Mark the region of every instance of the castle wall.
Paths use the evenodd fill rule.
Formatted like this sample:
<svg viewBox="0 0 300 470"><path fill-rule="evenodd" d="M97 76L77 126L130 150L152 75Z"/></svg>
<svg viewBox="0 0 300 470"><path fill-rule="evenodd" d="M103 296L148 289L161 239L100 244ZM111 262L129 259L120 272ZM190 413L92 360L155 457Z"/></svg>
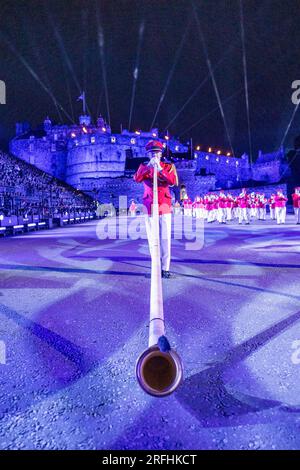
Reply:
<svg viewBox="0 0 300 470"><path fill-rule="evenodd" d="M58 178L63 180L65 179L66 161L66 150L63 148L57 150L58 145L53 146L53 144L46 139L35 139L18 139L10 141L10 152L17 157Z"/></svg>
<svg viewBox="0 0 300 470"><path fill-rule="evenodd" d="M196 173L199 174L204 171L208 174L214 174L216 179L216 186L224 189L229 188L238 181L252 178L251 177L251 172L247 155L243 155L241 158L237 158L230 156L220 155L213 153L197 152L197 160Z"/></svg>
<svg viewBox="0 0 300 470"><path fill-rule="evenodd" d="M107 177L116 178L124 175L125 169L126 153L117 145L112 146L112 145L106 143L91 145L82 143L80 146L76 146L76 145L69 149L67 159L66 182L79 188L86 189L86 185L85 183L87 178L103 178Z"/></svg>

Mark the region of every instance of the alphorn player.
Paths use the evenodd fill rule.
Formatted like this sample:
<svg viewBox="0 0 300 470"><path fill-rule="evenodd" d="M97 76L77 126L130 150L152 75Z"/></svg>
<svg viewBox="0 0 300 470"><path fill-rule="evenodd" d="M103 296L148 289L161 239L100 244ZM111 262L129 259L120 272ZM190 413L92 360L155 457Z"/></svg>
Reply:
<svg viewBox="0 0 300 470"><path fill-rule="evenodd" d="M173 164L162 162L161 160L163 149L163 144L155 140L150 140L146 146L146 151L147 155L150 159L148 163L142 163L134 176L134 180L138 183L144 182L144 189L143 202L145 209L145 222L148 241L150 254L152 245L152 216L153 194L153 174L154 166L157 165L158 173L158 196L159 214L160 236L160 246L162 274L162 278L170 278L171 242L171 223L172 201L169 186L178 185L178 179L176 169Z"/></svg>

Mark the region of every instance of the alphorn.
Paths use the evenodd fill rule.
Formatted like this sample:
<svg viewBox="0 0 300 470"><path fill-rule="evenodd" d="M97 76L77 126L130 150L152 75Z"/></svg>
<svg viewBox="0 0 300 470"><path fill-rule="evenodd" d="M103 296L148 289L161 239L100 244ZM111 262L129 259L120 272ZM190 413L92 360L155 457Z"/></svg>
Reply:
<svg viewBox="0 0 300 470"><path fill-rule="evenodd" d="M157 180L157 166L155 164L153 174L153 195L152 222L151 227L152 231L151 250L151 281L149 336L148 347L139 357L136 364L136 376L139 384L144 391L149 394L156 397L164 397L174 392L182 380L183 374L183 369L180 357L176 351L172 349L165 335L165 329L162 286L161 269L159 226L159 214Z"/></svg>

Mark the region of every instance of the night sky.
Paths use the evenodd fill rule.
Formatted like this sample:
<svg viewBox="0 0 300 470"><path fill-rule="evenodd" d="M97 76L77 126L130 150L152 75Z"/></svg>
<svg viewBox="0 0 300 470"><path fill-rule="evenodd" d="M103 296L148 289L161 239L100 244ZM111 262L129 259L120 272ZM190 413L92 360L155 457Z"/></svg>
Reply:
<svg viewBox="0 0 300 470"><path fill-rule="evenodd" d="M240 0L195 0L194 4L188 0L0 0L1 11L0 26L0 79L7 83L7 105L0 105L0 139L13 135L15 121L29 121L34 128L48 115L57 123L77 121L81 110L81 103L76 101L82 89L86 91L88 105L94 121L99 112L110 121L113 132L128 126L134 80L137 76L131 128L149 130L164 89L165 93L154 122L162 130L168 126L170 134L177 135L185 142L192 137L195 143L230 151L229 135L234 151L238 154L249 151L249 145L244 80ZM249 98L249 110L254 157L258 149L270 152L279 146L295 107L291 101L291 83L300 78L300 0L243 0L243 7ZM286 139L286 145L290 147L295 136L300 134L300 111L298 111ZM207 58L210 62L219 95L223 103L227 130L219 108L215 90L208 69ZM175 120L172 119L198 87L198 91ZM65 111L58 111L53 99L58 101ZM138 71L134 73L138 61Z"/></svg>

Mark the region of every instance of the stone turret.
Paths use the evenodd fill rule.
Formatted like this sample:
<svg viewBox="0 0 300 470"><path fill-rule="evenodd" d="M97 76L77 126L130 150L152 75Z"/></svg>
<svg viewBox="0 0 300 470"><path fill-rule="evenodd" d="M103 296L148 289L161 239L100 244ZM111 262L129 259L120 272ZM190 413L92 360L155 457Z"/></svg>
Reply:
<svg viewBox="0 0 300 470"><path fill-rule="evenodd" d="M45 132L47 133L51 131L52 127L52 122L48 116L47 116L43 123Z"/></svg>

